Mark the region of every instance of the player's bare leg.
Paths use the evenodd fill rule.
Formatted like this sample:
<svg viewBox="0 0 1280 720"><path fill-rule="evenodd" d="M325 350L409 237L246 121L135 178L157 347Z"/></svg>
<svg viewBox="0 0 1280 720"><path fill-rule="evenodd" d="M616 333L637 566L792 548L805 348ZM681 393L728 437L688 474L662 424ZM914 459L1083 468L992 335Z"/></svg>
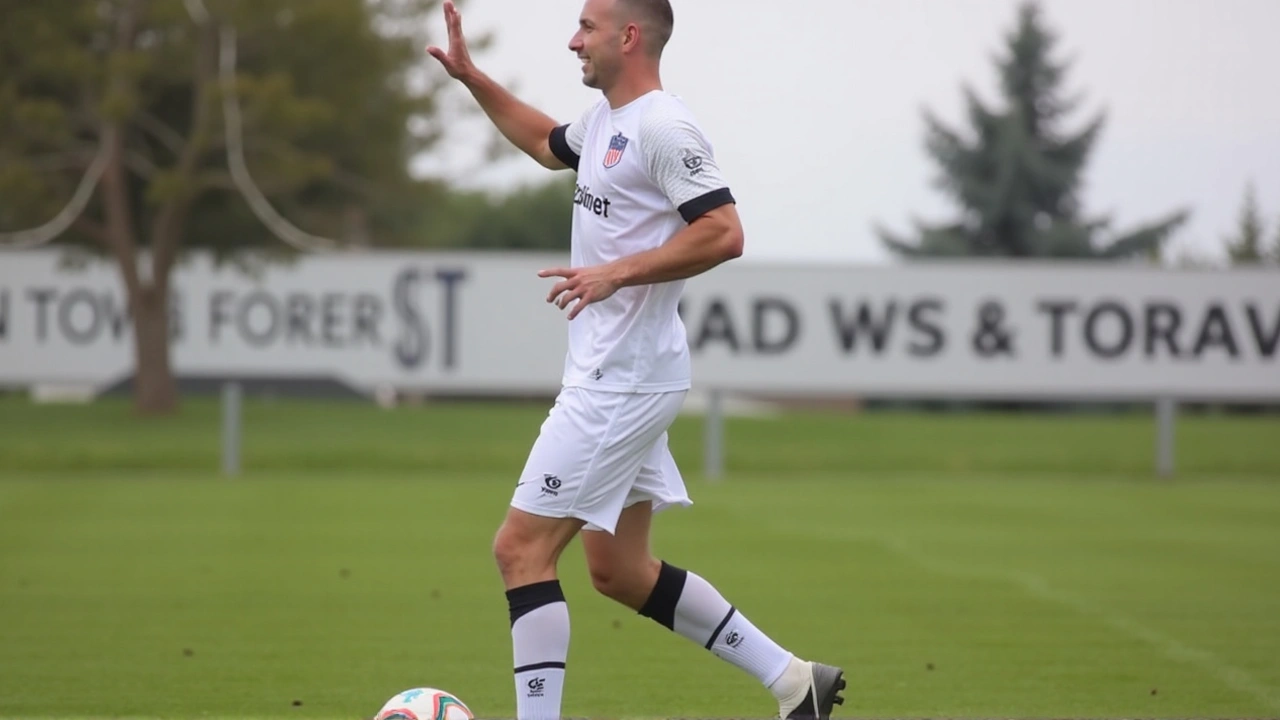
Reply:
<svg viewBox="0 0 1280 720"><path fill-rule="evenodd" d="M623 510L614 534L589 530L582 533L584 548L593 584L598 591L700 645L755 677L776 696L782 718L829 718L833 705L844 702L839 693L846 686L840 669L799 659L767 636L721 596L711 584L696 574L654 558L650 550L651 504L645 501Z"/></svg>
<svg viewBox="0 0 1280 720"><path fill-rule="evenodd" d="M601 594L638 612L648 599L660 575L662 563L651 554L649 544L649 532L651 513L651 502L642 502L622 510L613 536L601 531L584 531L582 535L585 554L593 586Z"/></svg>
<svg viewBox="0 0 1280 720"><path fill-rule="evenodd" d="M495 538L493 552L505 586L510 614L517 707L517 717L521 720L559 720L570 631L568 608L555 570L561 553L583 525L582 521L571 518L546 518L509 507L508 513Z"/></svg>

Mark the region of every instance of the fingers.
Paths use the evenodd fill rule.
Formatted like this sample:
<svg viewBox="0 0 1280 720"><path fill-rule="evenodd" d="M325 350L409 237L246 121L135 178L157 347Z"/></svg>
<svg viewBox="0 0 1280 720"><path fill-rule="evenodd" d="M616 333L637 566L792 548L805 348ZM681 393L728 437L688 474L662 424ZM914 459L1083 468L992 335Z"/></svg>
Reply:
<svg viewBox="0 0 1280 720"><path fill-rule="evenodd" d="M568 307L569 304L574 301L585 297L587 291L587 287L579 287L560 297L559 301L555 304L562 310Z"/></svg>
<svg viewBox="0 0 1280 720"><path fill-rule="evenodd" d="M567 320L572 320L589 305L595 300L595 299L584 294L582 298L577 302L567 316Z"/></svg>
<svg viewBox="0 0 1280 720"><path fill-rule="evenodd" d="M579 285L573 281L563 281L555 286L549 295L547 301L556 305L560 310L564 310L573 304L573 308L566 319L572 320L588 305L594 302L589 285Z"/></svg>
<svg viewBox="0 0 1280 720"><path fill-rule="evenodd" d="M566 279L555 284L547 296L547 303L554 302L557 296L576 285L575 280L576 273L571 270L559 268L542 270L538 274L539 278L557 277L561 277Z"/></svg>
<svg viewBox="0 0 1280 720"><path fill-rule="evenodd" d="M460 76L460 71L457 64L450 56L447 52L438 47L432 46L427 48L427 52L438 61L450 77L456 78Z"/></svg>
<svg viewBox="0 0 1280 720"><path fill-rule="evenodd" d="M555 304L559 309L563 310L573 303L573 307L567 318L571 321L588 305L596 301L592 294L592 284L583 280L580 269L558 268L541 270L537 275L542 278L555 277L566 278L555 284L547 296L547 302Z"/></svg>
<svg viewBox="0 0 1280 720"><path fill-rule="evenodd" d="M580 281L572 273L565 275L561 275L553 271L546 276L558 276L567 278L555 284L549 293L547 299L548 303L554 302L558 296L567 291L578 287Z"/></svg>
<svg viewBox="0 0 1280 720"><path fill-rule="evenodd" d="M558 296L570 289L571 285L566 281L559 282L552 288L547 297L546 302L551 303L555 302Z"/></svg>
<svg viewBox="0 0 1280 720"><path fill-rule="evenodd" d="M450 57L450 52L461 45L461 23L460 16L452 0L446 0L443 6L446 23L446 29L449 42L449 51L436 46L430 46L426 48L427 53L439 61L450 73L454 75L454 64Z"/></svg>
<svg viewBox="0 0 1280 720"><path fill-rule="evenodd" d="M462 38L461 21L461 17L453 2L446 2L444 6L447 26L450 40L460 42Z"/></svg>

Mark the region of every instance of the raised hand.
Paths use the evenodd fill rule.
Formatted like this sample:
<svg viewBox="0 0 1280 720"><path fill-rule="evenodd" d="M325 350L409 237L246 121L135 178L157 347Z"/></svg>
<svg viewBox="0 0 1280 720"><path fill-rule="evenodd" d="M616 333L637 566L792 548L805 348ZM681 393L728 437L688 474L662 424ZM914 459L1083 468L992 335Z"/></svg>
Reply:
<svg viewBox="0 0 1280 720"><path fill-rule="evenodd" d="M439 61L449 75L456 79L462 78L474 68L462 31L461 16L452 0L446 0L443 5L448 37L448 49L444 50L437 46L427 46L427 52Z"/></svg>

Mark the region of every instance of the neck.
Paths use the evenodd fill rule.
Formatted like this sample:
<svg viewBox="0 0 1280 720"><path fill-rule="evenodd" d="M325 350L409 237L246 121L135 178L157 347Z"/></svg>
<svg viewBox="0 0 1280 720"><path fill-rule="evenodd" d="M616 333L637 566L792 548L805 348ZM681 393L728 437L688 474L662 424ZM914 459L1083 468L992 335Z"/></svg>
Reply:
<svg viewBox="0 0 1280 720"><path fill-rule="evenodd" d="M615 85L607 90L604 94L612 109L617 109L652 91L662 89L662 83L656 70L647 70L642 72L624 74Z"/></svg>

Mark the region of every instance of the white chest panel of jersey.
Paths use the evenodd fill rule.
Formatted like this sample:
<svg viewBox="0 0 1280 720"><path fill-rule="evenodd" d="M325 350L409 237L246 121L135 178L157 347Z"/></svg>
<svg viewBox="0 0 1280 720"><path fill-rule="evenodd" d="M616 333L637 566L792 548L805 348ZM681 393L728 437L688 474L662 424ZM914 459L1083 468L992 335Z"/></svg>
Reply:
<svg viewBox="0 0 1280 720"><path fill-rule="evenodd" d="M734 200L714 160L712 149L686 106L677 96L655 90L616 110L603 101L587 110L581 119L554 132L550 143L557 156L578 171L573 207L571 261L573 267L600 265L661 246L701 214ZM688 389L692 383L687 333L677 311L685 281L620 288L612 297L589 306L569 323L563 385L621 392L660 392Z"/></svg>

